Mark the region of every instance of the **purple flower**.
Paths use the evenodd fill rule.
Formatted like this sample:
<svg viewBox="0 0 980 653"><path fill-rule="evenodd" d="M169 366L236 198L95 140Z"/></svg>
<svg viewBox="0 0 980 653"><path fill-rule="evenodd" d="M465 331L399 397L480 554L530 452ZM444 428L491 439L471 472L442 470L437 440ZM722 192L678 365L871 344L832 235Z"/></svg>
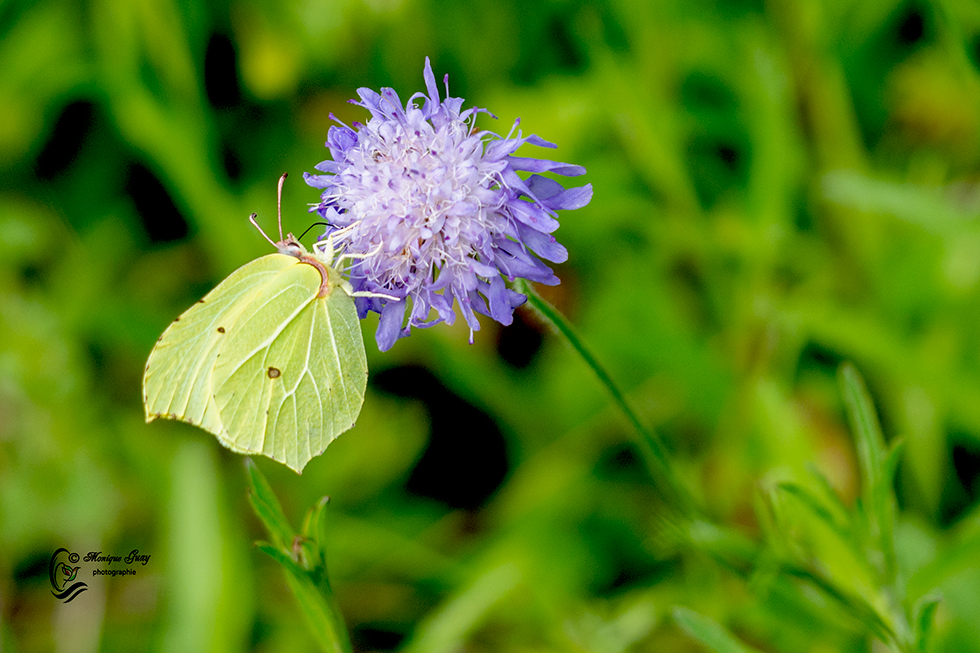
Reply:
<svg viewBox="0 0 980 653"><path fill-rule="evenodd" d="M380 350L388 350L398 338L408 335L412 326L421 327L455 322L455 301L472 332L480 328L475 312L488 316L507 326L512 322L514 309L527 301L525 296L507 288L501 275L555 286L560 281L540 258L559 263L567 259L567 250L550 234L557 229L556 210L584 207L592 198L592 184L567 189L552 179L534 173L524 180L517 171L575 176L585 174L584 167L546 160L513 156L522 144L556 147L536 136L514 135L518 121L506 138L474 128L477 114L490 112L476 107L460 112L463 99L448 97L448 74L445 79L447 98L441 101L428 57L423 71L427 94L415 93L404 107L394 89L358 89L361 101L350 100L371 112L369 123L330 127L327 143L332 158L315 167L324 174L305 174L306 183L322 190L321 202L313 208L330 224L327 230L339 252L351 261L349 273L360 318L372 310L381 314L376 339Z"/></svg>

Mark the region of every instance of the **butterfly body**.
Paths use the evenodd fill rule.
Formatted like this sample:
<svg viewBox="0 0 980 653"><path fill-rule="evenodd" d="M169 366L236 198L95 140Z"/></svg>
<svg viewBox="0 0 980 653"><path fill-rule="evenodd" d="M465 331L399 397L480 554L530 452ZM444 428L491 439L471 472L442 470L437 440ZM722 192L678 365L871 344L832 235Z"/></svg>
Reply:
<svg viewBox="0 0 980 653"><path fill-rule="evenodd" d="M157 418L182 420L214 434L224 446L243 454L264 454L299 472L311 458L322 453L331 441L353 425L363 402L367 376L366 358L356 310L341 275L316 253L310 254L291 235L276 244L280 253L266 255L238 269L172 323L157 342L148 359L144 375L144 401L147 423Z"/></svg>

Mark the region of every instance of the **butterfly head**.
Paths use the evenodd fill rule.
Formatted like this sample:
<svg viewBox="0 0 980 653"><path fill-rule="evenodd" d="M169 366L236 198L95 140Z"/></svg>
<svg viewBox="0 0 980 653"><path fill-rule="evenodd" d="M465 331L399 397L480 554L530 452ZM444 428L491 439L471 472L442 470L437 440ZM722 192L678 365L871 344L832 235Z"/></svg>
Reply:
<svg viewBox="0 0 980 653"><path fill-rule="evenodd" d="M288 255L298 258L303 258L303 256L308 254L306 249L290 232L284 239L276 244L277 249L280 254Z"/></svg>
<svg viewBox="0 0 980 653"><path fill-rule="evenodd" d="M287 176L285 172L279 179L278 192L278 218L280 240L276 243L263 231L256 221L256 214L251 214L249 220L269 242L275 246L279 254L291 256L316 268L321 273L321 285L318 294L319 298L328 296L334 287L341 285L342 280L337 272L330 267L333 256L332 239L328 238L329 255L325 256L325 252L314 246L314 256L306 249L292 233L282 236L281 213L281 199L282 185Z"/></svg>

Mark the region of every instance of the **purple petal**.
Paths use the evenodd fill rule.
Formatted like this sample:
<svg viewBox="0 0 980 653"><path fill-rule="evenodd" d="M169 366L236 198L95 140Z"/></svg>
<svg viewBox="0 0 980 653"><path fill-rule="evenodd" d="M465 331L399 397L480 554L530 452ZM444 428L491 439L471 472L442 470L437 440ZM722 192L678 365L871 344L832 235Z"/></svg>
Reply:
<svg viewBox="0 0 980 653"><path fill-rule="evenodd" d="M428 95L434 107L440 104L439 92L431 66L429 57L426 57L423 75ZM429 108L427 103L426 108Z"/></svg>
<svg viewBox="0 0 980 653"><path fill-rule="evenodd" d="M534 145L550 148L557 148L557 145L542 139L536 135L532 134L525 139L527 143Z"/></svg>
<svg viewBox="0 0 980 653"><path fill-rule="evenodd" d="M556 219L552 217L540 206L530 202L519 199L509 202L506 206L511 209L512 214L521 222L539 231L550 233L554 231L559 227L559 223Z"/></svg>
<svg viewBox="0 0 980 653"><path fill-rule="evenodd" d="M568 254L567 249L563 246L550 234L540 232L523 224L518 224L517 226L521 241L539 256L555 263L562 263L568 260Z"/></svg>
<svg viewBox="0 0 980 653"><path fill-rule="evenodd" d="M554 196L566 190L558 181L535 174L529 177L526 182L527 187L536 199L543 200Z"/></svg>
<svg viewBox="0 0 980 653"><path fill-rule="evenodd" d="M325 188L334 185L334 177L325 175L314 175L304 171L304 180L309 185L316 188Z"/></svg>
<svg viewBox="0 0 980 653"><path fill-rule="evenodd" d="M397 116L402 116L404 113L400 99L396 91L391 88L386 87L382 89L382 94L384 101L380 106L385 110L393 113Z"/></svg>
<svg viewBox="0 0 980 653"><path fill-rule="evenodd" d="M580 187L571 188L563 191L542 201L543 206L554 211L559 210L572 210L584 207L591 201L593 194L593 189L590 183Z"/></svg>
<svg viewBox="0 0 980 653"><path fill-rule="evenodd" d="M507 288L502 278L498 276L490 280L489 286L484 292L489 302L490 317L506 327L513 322L513 312L516 307L521 305L528 299L523 295Z"/></svg>
<svg viewBox="0 0 980 653"><path fill-rule="evenodd" d="M393 345L402 335L402 323L403 325L406 306L406 300L402 300L385 304L382 309L378 327L376 334L376 341L380 351L388 351Z"/></svg>
<svg viewBox="0 0 980 653"><path fill-rule="evenodd" d="M500 269L510 278L519 277L549 285L556 285L560 282L551 269L532 256L517 243L510 241L502 241L499 245L495 261Z"/></svg>
<svg viewBox="0 0 980 653"><path fill-rule="evenodd" d="M331 175L339 173L345 165L332 160L326 160L314 166L316 170L323 172L330 173Z"/></svg>
<svg viewBox="0 0 980 653"><path fill-rule="evenodd" d="M533 194L527 184L514 170L508 167L500 172L501 177L504 181L504 185L511 190L529 197L533 197Z"/></svg>
<svg viewBox="0 0 980 653"><path fill-rule="evenodd" d="M586 169L582 166L541 159L512 156L507 157L510 167L516 170L535 172L543 172L548 171L565 176L578 176L586 173Z"/></svg>
<svg viewBox="0 0 980 653"><path fill-rule="evenodd" d="M335 161L339 162L344 160L348 151L358 143L357 134L352 129L345 127L331 126L328 131L328 137L326 145L330 150L332 156Z"/></svg>
<svg viewBox="0 0 980 653"><path fill-rule="evenodd" d="M474 331L478 331L480 328L479 322L473 311L475 302L476 307L481 307L484 302L474 289L466 295L462 295L458 299L462 315L470 328Z"/></svg>
<svg viewBox="0 0 980 653"><path fill-rule="evenodd" d="M365 87L357 89L358 94L361 99L361 102L351 101L369 110L374 115L381 101L381 95L375 91Z"/></svg>

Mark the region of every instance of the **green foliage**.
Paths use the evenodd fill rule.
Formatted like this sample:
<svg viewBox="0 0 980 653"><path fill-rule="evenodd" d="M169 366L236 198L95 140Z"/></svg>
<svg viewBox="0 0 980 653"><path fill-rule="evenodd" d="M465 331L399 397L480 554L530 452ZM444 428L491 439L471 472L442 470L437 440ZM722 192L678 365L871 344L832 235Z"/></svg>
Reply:
<svg viewBox="0 0 980 653"><path fill-rule="evenodd" d="M296 599L316 642L328 653L350 653L352 649L346 627L330 586L327 572L325 550L328 535L326 527L326 507L329 500L326 496L307 512L301 534L295 534L289 525L277 498L266 479L250 459L246 459L246 468L249 479L249 498L254 511L270 534L273 543L257 542L256 547L274 559L283 569L288 584Z"/></svg>
<svg viewBox="0 0 980 653"><path fill-rule="evenodd" d="M674 609L673 616L683 630L710 650L716 653L752 653L756 650L741 643L716 622L688 609L679 607Z"/></svg>
<svg viewBox="0 0 980 653"><path fill-rule="evenodd" d="M743 646L766 652L904 650L980 652L980 238L976 171L980 162L980 15L974 0L704 2L355 0L184 2L13 0L0 6L0 637L3 650L318 650L289 586L322 590L308 574L323 557L355 650L584 651L693 651L706 645L671 616L676 607L694 624L719 623ZM555 232L571 257L555 270L563 284L536 290L562 313L620 390L639 423L658 438L674 481L696 506L684 520L646 469L629 422L584 360L526 309L508 329L486 322L470 347L464 324L418 331L383 355L367 346L371 378L359 422L297 475L266 460L256 461L289 515L331 495L329 534L299 540L271 503L256 521L243 491L241 459L195 428L167 420L144 425L139 388L144 362L164 327L235 269L270 251L246 216L275 216L275 181L285 170L284 228L300 234L317 193L298 179L324 158L331 111L348 124L366 115L345 101L360 87L393 86L404 99L421 88L424 56L456 94L500 117L480 116L479 128L505 133L519 116L522 130L560 144L554 158L585 165L596 197ZM50 596L45 565L59 547L124 555L135 548L153 556L135 577L80 576L91 588L68 605ZM250 546L260 538L306 575L286 574ZM491 475L484 443L497 442L507 465ZM374 315L361 322L369 344L378 322ZM464 453L439 454L446 442L460 443Z"/></svg>

